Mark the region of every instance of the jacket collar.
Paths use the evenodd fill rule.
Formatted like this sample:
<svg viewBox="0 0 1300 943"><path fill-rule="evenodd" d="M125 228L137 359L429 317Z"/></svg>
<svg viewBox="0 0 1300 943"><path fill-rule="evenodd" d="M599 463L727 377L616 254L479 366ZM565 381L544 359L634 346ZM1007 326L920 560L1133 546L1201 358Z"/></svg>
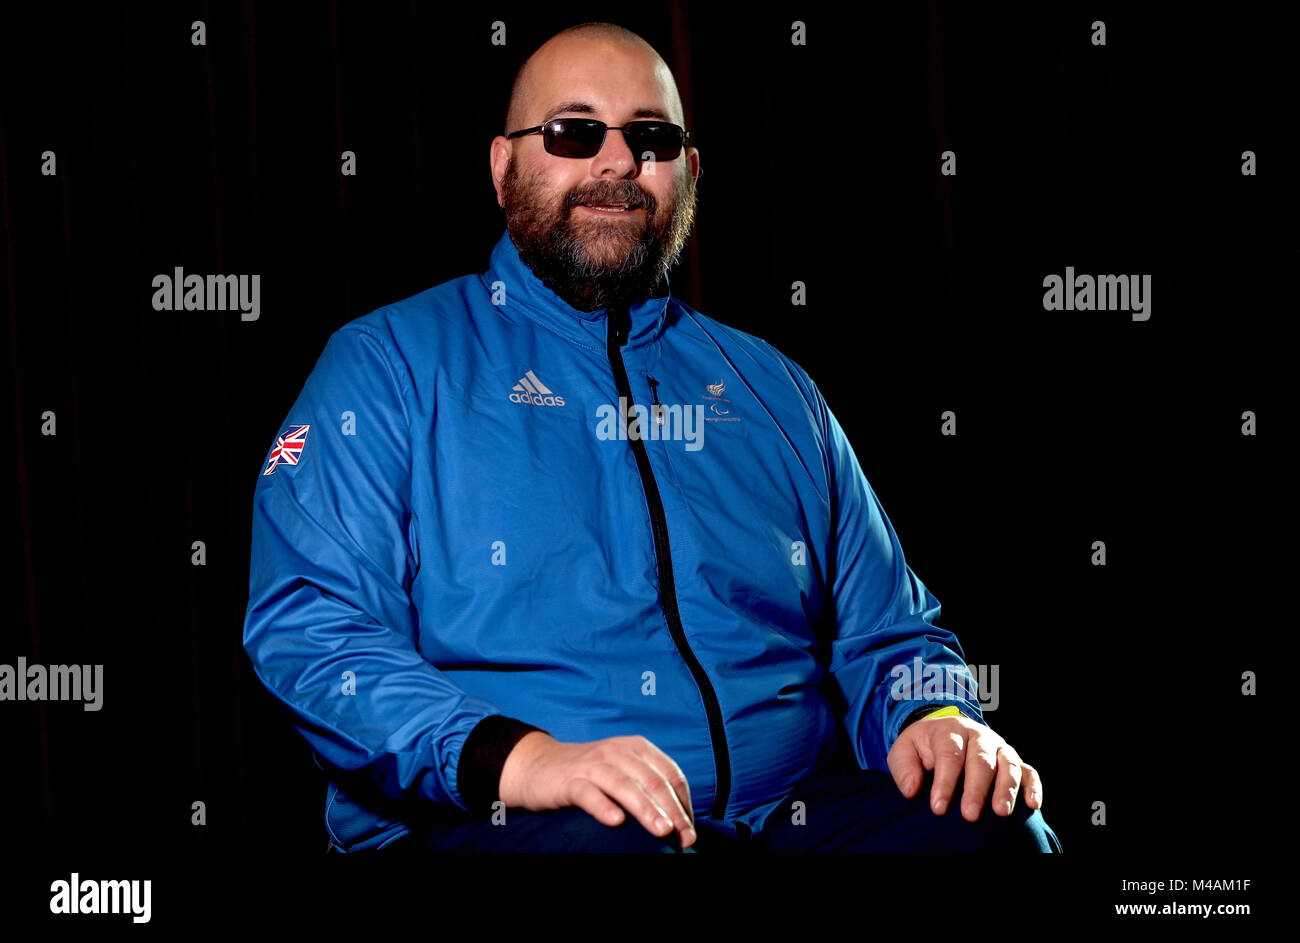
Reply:
<svg viewBox="0 0 1300 943"><path fill-rule="evenodd" d="M480 276L490 293L496 294L495 282L502 282L505 302L497 308L508 320L517 321L526 319L579 344L605 349L607 336L606 309L584 312L571 306L545 285L521 259L508 231L502 234L491 253L487 272ZM660 295L643 300L629 307L630 328L626 346L635 347L654 342L662 333L671 292L665 272Z"/></svg>

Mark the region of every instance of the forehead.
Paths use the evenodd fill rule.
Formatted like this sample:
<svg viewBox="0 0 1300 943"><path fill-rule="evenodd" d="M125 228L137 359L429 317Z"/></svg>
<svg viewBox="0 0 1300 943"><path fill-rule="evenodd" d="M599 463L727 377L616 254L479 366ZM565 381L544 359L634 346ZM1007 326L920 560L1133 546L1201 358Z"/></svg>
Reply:
<svg viewBox="0 0 1300 943"><path fill-rule="evenodd" d="M562 110L577 113L583 112L616 120L635 117L660 117L680 124L682 118L680 105L671 73L661 59L651 51L623 43L582 39L570 39L540 50L529 68L526 99L527 120L539 122ZM586 104L589 108L563 108L569 104Z"/></svg>

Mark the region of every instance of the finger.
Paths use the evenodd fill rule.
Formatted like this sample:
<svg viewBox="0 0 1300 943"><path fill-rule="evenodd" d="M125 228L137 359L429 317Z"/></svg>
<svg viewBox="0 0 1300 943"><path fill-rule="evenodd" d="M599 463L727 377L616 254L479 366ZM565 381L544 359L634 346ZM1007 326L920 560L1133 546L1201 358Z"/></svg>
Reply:
<svg viewBox="0 0 1300 943"><path fill-rule="evenodd" d="M646 791L661 809L665 811L674 828L680 835L682 847L686 847L694 841L695 835L691 818L681 806L678 794L665 776L648 761L640 757L635 757L634 761L642 768L638 777Z"/></svg>
<svg viewBox="0 0 1300 943"><path fill-rule="evenodd" d="M901 793L909 800L915 796L922 782L925 768L917 749L915 732L910 733L905 729L887 755L887 763L894 780Z"/></svg>
<svg viewBox="0 0 1300 943"><path fill-rule="evenodd" d="M598 821L610 827L617 827L623 823L625 815L622 809L606 795L604 791L589 779L576 779L570 783L567 794L570 804L580 807Z"/></svg>
<svg viewBox="0 0 1300 943"><path fill-rule="evenodd" d="M977 821L982 811L990 788L998 771L1000 738L990 733L974 734L969 741L966 754L964 787L961 810L963 818L971 822Z"/></svg>
<svg viewBox="0 0 1300 943"><path fill-rule="evenodd" d="M688 781L684 773L675 761L647 739L644 744L645 749L638 749L634 752L665 778L674 792L676 800L692 823L694 822L693 807Z"/></svg>
<svg viewBox="0 0 1300 943"><path fill-rule="evenodd" d="M675 830L670 817L659 805L647 791L641 782L624 767L603 763L595 767L590 774L591 780L638 821L647 832L658 837L666 837Z"/></svg>
<svg viewBox="0 0 1300 943"><path fill-rule="evenodd" d="M1033 809L1041 809L1043 802L1043 785L1041 777L1036 769L1021 761L1022 776L1021 791L1027 806Z"/></svg>
<svg viewBox="0 0 1300 943"><path fill-rule="evenodd" d="M934 753L934 778L931 794L931 808L935 814L942 815L946 812L957 782L962 773L966 746L964 733L959 727L948 728L936 726L931 734L931 742Z"/></svg>
<svg viewBox="0 0 1300 943"><path fill-rule="evenodd" d="M1011 745L1003 743L998 752L998 773L992 803L994 813L1003 816L1010 815L1021 786L1023 769L1019 756Z"/></svg>

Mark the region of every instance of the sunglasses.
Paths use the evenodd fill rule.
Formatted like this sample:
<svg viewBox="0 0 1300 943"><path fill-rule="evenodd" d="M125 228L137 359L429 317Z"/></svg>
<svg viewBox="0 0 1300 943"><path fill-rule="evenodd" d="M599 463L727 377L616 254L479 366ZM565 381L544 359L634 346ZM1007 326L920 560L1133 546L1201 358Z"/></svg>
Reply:
<svg viewBox="0 0 1300 943"><path fill-rule="evenodd" d="M541 132L545 150L552 155L571 158L592 158L601 151L609 126L599 120L580 118L556 118L538 126L507 134L509 139ZM621 131L628 146L639 160L669 161L677 158L690 134L679 126L666 122L650 120L637 120L612 129Z"/></svg>

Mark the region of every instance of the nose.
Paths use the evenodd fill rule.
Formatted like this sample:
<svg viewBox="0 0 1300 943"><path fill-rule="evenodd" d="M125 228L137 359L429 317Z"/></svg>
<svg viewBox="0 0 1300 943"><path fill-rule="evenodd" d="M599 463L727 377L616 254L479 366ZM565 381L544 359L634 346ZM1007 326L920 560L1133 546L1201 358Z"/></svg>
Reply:
<svg viewBox="0 0 1300 943"><path fill-rule="evenodd" d="M592 173L596 176L602 176L611 169L617 177L635 175L638 168L638 161L625 140L622 129L612 127L607 129L601 151L593 160Z"/></svg>

